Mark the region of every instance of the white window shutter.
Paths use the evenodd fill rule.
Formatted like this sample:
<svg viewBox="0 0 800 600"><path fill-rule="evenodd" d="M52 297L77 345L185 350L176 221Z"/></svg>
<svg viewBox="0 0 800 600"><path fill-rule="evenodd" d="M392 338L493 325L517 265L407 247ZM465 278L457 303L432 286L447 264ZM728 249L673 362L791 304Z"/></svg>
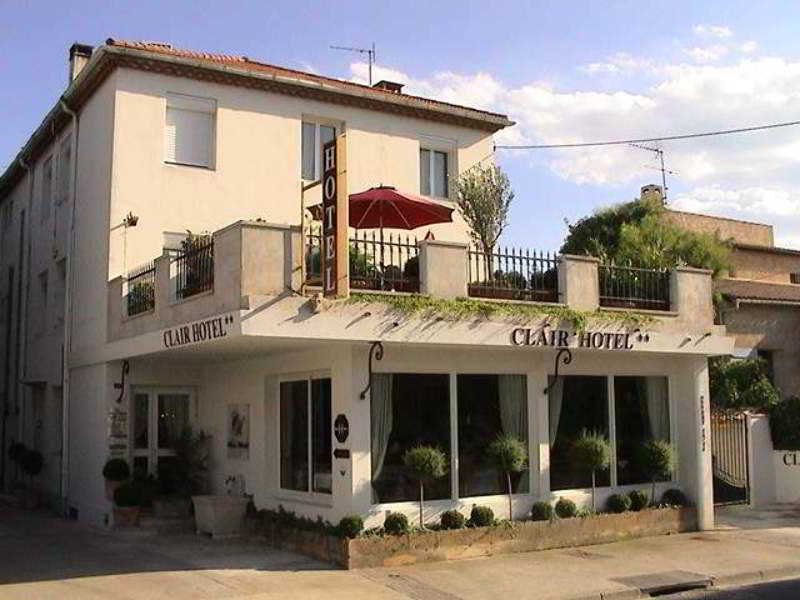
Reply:
<svg viewBox="0 0 800 600"><path fill-rule="evenodd" d="M165 161L174 163L209 167L213 167L214 127L214 111L215 105L213 100L181 96L169 96L167 100L165 131Z"/></svg>

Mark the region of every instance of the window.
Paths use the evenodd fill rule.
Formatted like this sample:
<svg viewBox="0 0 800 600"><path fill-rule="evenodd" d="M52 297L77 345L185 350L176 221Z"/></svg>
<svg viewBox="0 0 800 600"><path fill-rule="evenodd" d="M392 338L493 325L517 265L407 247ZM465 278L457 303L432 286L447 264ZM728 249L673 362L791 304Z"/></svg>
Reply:
<svg viewBox="0 0 800 600"><path fill-rule="evenodd" d="M331 381L328 377L320 379L306 379L280 382L280 483L282 489L307 492L330 494L332 490L331 390Z"/></svg>
<svg viewBox="0 0 800 600"><path fill-rule="evenodd" d="M615 410L617 481L619 485L649 483L650 479L639 463L638 451L645 442L652 440L670 441L670 427L667 377L614 377L614 402Z"/></svg>
<svg viewBox="0 0 800 600"><path fill-rule="evenodd" d="M790 283L795 284L800 284L800 273L790 273Z"/></svg>
<svg viewBox="0 0 800 600"><path fill-rule="evenodd" d="M334 139L336 135L336 129L333 125L324 124L308 121L302 121L301 166L302 178L313 182L321 178L321 162L322 148L324 144Z"/></svg>
<svg viewBox="0 0 800 600"><path fill-rule="evenodd" d="M52 156L46 159L43 165L41 188L40 207L41 212L40 215L42 223L46 221L49 215L52 198L53 174L53 165Z"/></svg>
<svg viewBox="0 0 800 600"><path fill-rule="evenodd" d="M420 195L445 198L449 196L448 189L448 155L446 152L427 149L420 149Z"/></svg>
<svg viewBox="0 0 800 600"><path fill-rule="evenodd" d="M507 493L506 473L499 472L487 456L487 447L501 434L511 434L524 442L527 448L528 438L527 395L527 381L525 375L457 375L458 407L458 466L459 498ZM511 475L513 493L527 493L529 489L529 471Z"/></svg>
<svg viewBox="0 0 800 600"><path fill-rule="evenodd" d="M450 417L449 374L388 374L374 374L370 393L371 430L372 502L377 503L419 500L419 487L417 482L411 478L403 464L403 455L407 449L420 444L436 446L446 454L450 465ZM425 498L430 500L451 498L450 477L447 475L425 485Z"/></svg>
<svg viewBox="0 0 800 600"><path fill-rule="evenodd" d="M757 358L762 361L762 368L764 376L774 385L775 384L774 377L774 354L772 350L764 349L757 349L756 354Z"/></svg>
<svg viewBox="0 0 800 600"><path fill-rule="evenodd" d="M72 168L71 161L71 135L61 143L60 150L58 176L58 187L56 201L59 205L68 201L70 193L71 172Z"/></svg>
<svg viewBox="0 0 800 600"><path fill-rule="evenodd" d="M563 376L558 378L552 386L549 393L550 472L550 489L554 491L559 490L591 487L591 473L577 468L572 463L570 456L571 445L584 431L609 437L609 417L607 381L606 377L588 376ZM610 486L610 470L606 469L596 473L596 486Z"/></svg>
<svg viewBox="0 0 800 600"><path fill-rule="evenodd" d="M48 272L44 271L38 275L39 282L40 304L40 317L36 319L38 331L40 333L44 330L47 319L48 291Z"/></svg>
<svg viewBox="0 0 800 600"><path fill-rule="evenodd" d="M214 164L214 136L216 104L214 100L182 95L168 95L166 107L165 146L165 162L172 163L213 168Z"/></svg>

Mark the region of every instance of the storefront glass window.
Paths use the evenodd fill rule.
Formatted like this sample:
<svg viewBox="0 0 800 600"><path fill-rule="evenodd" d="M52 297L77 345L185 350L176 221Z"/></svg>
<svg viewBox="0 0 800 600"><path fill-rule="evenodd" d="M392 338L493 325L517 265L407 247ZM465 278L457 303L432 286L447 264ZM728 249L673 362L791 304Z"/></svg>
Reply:
<svg viewBox="0 0 800 600"><path fill-rule="evenodd" d="M608 438L609 434L609 420L607 382L606 377L586 376L563 376L558 378L552 386L549 393L550 465L550 488L555 491L559 490L591 487L591 472L579 468L570 461L570 451L572 444L584 431L598 433ZM606 469L596 473L596 486L610 486L610 471Z"/></svg>
<svg viewBox="0 0 800 600"><path fill-rule="evenodd" d="M158 449L173 449L176 441L189 425L189 397L185 394L158 394Z"/></svg>
<svg viewBox="0 0 800 600"><path fill-rule="evenodd" d="M459 497L467 497L507 493L506 474L498 471L487 456L487 447L501 434L512 434L528 446L527 381L525 375L458 375L457 381L458 403L458 461ZM513 493L527 493L529 489L529 473L527 469L521 473L511 474Z"/></svg>
<svg viewBox="0 0 800 600"><path fill-rule="evenodd" d="M312 439L312 470L313 476L312 483L314 492L331 494L332 488L332 451L331 428L331 379L314 379L312 383L312 397L311 401L313 434Z"/></svg>
<svg viewBox="0 0 800 600"><path fill-rule="evenodd" d="M614 384L617 463L617 479L619 485L649 483L650 479L639 464L638 452L643 443L653 439L666 441L670 440L670 428L667 377L614 377Z"/></svg>
<svg viewBox="0 0 800 600"><path fill-rule="evenodd" d="M420 444L436 446L446 454L450 463L449 375L413 374L373 374L371 393L371 430L372 494L374 503L417 501L419 496L419 486L404 467L402 459L406 450ZM425 497L429 500L451 498L450 478L449 474L425 486Z"/></svg>

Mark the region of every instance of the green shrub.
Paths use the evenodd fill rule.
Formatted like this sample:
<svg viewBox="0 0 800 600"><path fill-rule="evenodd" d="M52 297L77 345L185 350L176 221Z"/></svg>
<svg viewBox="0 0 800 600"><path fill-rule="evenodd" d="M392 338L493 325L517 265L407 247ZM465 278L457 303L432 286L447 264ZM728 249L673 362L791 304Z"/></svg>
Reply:
<svg viewBox="0 0 800 600"><path fill-rule="evenodd" d="M651 440L644 443L640 448L638 454L638 460L642 470L652 480L652 500L655 504L655 482L658 480L665 480L671 475L674 469L675 463L674 451L669 442L662 440Z"/></svg>
<svg viewBox="0 0 800 600"><path fill-rule="evenodd" d="M401 513L391 512L385 516L384 529L386 533L393 535L403 535L409 533L410 529L408 519L406 515Z"/></svg>
<svg viewBox="0 0 800 600"><path fill-rule="evenodd" d="M403 276L408 279L419 279L419 256L413 256L407 260L403 268Z"/></svg>
<svg viewBox="0 0 800 600"><path fill-rule="evenodd" d="M340 537L353 538L358 537L364 528L363 519L358 515L347 515L341 519L337 527L337 531Z"/></svg>
<svg viewBox="0 0 800 600"><path fill-rule="evenodd" d="M689 506L689 501L684 492L676 488L673 488L666 490L662 496L661 502L666 505L684 507Z"/></svg>
<svg viewBox="0 0 800 600"><path fill-rule="evenodd" d="M563 519L576 517L578 513L577 505L572 500L562 497L555 503L555 512L558 517Z"/></svg>
<svg viewBox="0 0 800 600"><path fill-rule="evenodd" d="M117 507L138 507L143 505L143 490L141 484L134 482L129 482L123 484L114 491L114 502Z"/></svg>
<svg viewBox="0 0 800 600"><path fill-rule="evenodd" d="M494 525L494 513L490 507L474 505L471 511L470 520L471 525L475 527L484 527Z"/></svg>
<svg viewBox="0 0 800 600"><path fill-rule="evenodd" d="M442 529L460 529L464 527L466 519L458 510L448 510L443 512L440 519Z"/></svg>
<svg viewBox="0 0 800 600"><path fill-rule="evenodd" d="M423 507L424 487L425 483L444 476L447 472L447 459L444 453L437 448L432 446L419 445L407 450L403 456L403 462L409 473L419 484L419 516L420 528L424 528L423 517Z"/></svg>
<svg viewBox="0 0 800 600"><path fill-rule="evenodd" d="M631 499L628 495L614 494L608 498L606 506L608 511L614 513L623 513L631 509L632 504Z"/></svg>
<svg viewBox="0 0 800 600"><path fill-rule="evenodd" d="M124 481L130 478L131 472L127 461L121 458L113 458L108 460L104 466L102 473L104 478L109 481L120 482Z"/></svg>
<svg viewBox="0 0 800 600"><path fill-rule="evenodd" d="M550 521L553 517L553 506L548 502L538 501L533 504L531 511L531 519L534 521Z"/></svg>
<svg viewBox="0 0 800 600"><path fill-rule="evenodd" d="M488 457L498 470L504 473L506 478L509 514L509 520L513 519L512 504L512 494L511 473L518 473L524 470L527 462L527 448L524 442L515 436L510 434L499 434L490 444L487 449L487 453Z"/></svg>
<svg viewBox="0 0 800 600"><path fill-rule="evenodd" d="M711 406L725 408L753 408L759 410L768 410L779 402L779 395L777 391L768 379L768 365L763 359L732 359L728 357L715 357L709 360L709 383Z"/></svg>
<svg viewBox="0 0 800 600"><path fill-rule="evenodd" d="M791 396L777 403L769 409L769 422L774 450L791 451L800 450L800 396Z"/></svg>
<svg viewBox="0 0 800 600"><path fill-rule="evenodd" d="M578 468L591 472L592 482L592 509L596 510L595 497L595 487L596 471L604 469L608 467L610 463L610 445L607 439L602 435L596 432L587 432L585 429L576 440L574 440L570 448L570 459Z"/></svg>
<svg viewBox="0 0 800 600"><path fill-rule="evenodd" d="M644 491L640 490L633 490L628 495L631 503L630 510L637 512L647 507L649 503L649 497Z"/></svg>

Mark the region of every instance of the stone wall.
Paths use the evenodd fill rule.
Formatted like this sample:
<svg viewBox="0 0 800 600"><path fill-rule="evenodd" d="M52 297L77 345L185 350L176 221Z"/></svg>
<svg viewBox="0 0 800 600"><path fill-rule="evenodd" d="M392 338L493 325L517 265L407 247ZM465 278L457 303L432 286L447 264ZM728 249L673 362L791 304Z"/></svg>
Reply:
<svg viewBox="0 0 800 600"><path fill-rule="evenodd" d="M663 218L677 226L690 231L712 233L718 233L722 239L732 239L738 243L773 247L774 242L772 225L770 225L686 212L666 210Z"/></svg>

